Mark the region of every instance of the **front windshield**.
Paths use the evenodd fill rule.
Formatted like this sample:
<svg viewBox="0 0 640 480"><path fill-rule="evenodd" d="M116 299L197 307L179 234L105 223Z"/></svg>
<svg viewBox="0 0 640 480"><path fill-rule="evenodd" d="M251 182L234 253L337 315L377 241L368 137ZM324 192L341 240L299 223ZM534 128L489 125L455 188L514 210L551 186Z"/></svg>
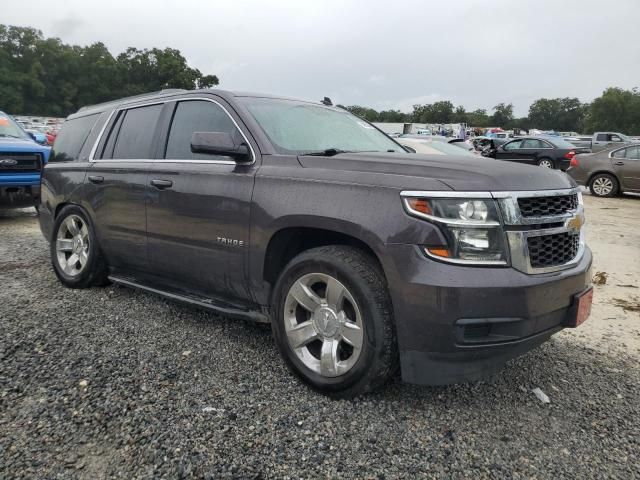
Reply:
<svg viewBox="0 0 640 480"><path fill-rule="evenodd" d="M304 154L321 152L331 149L340 151L359 152L390 151L405 152L401 147L384 134L365 121L340 108L319 105L296 101L266 98L245 97L240 99L264 131L278 153L285 154Z"/></svg>
<svg viewBox="0 0 640 480"><path fill-rule="evenodd" d="M4 114L0 112L0 137L21 138L27 138L27 135L11 118Z"/></svg>

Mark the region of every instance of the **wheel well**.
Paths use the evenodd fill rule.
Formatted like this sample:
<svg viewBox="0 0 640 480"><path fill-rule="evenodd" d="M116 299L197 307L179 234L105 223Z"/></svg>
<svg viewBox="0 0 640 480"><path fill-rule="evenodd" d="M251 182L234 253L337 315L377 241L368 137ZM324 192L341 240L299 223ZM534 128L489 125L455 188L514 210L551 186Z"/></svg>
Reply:
<svg viewBox="0 0 640 480"><path fill-rule="evenodd" d="M621 188L622 186L620 181L616 174L610 171L604 170L600 170L602 171L597 171L592 173L589 178L586 184L586 186L590 186L592 181L596 175L603 174L605 174L613 177L616 181L618 185L618 188Z"/></svg>
<svg viewBox="0 0 640 480"><path fill-rule="evenodd" d="M347 245L360 249L369 255L377 264L383 273L382 266L374 251L363 241L349 235L329 230L306 227L294 227L278 231L270 240L266 251L263 275L264 279L273 285L288 262L303 251L322 246L331 245Z"/></svg>
<svg viewBox="0 0 640 480"><path fill-rule="evenodd" d="M68 205L71 205L71 203L67 202L66 203L62 203L56 206L53 217L54 219L57 218L58 215L62 209Z"/></svg>

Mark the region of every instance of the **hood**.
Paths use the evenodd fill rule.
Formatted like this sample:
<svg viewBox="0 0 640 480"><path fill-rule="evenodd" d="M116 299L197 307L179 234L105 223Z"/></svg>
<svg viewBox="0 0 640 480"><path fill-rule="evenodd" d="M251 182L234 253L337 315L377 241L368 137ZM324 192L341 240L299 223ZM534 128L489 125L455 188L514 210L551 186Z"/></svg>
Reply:
<svg viewBox="0 0 640 480"><path fill-rule="evenodd" d="M31 153L42 153L45 161L47 161L51 150L51 147L41 145L30 139L24 138L20 138L0 137L0 153L14 152Z"/></svg>
<svg viewBox="0 0 640 480"><path fill-rule="evenodd" d="M412 177L416 180L410 183L414 185L424 178L425 184L433 184L425 180L437 180L454 190L461 191L520 191L570 188L576 186L575 182L563 172L536 166L522 165L511 162L482 157L450 156L402 153L354 153L352 154L340 154L332 157L300 156L299 160L303 167L310 168L329 169L335 171L377 173L398 177L398 188L406 188L403 178Z"/></svg>

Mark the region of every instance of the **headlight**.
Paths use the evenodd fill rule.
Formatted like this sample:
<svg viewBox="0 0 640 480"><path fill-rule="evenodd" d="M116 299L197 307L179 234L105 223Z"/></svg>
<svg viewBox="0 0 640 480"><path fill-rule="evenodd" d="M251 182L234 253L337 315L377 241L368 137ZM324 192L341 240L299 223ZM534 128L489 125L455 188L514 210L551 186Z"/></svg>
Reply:
<svg viewBox="0 0 640 480"><path fill-rule="evenodd" d="M403 195L404 206L409 214L433 222L439 226L447 240L447 245L426 246L425 251L428 255L448 262L466 264L507 265L507 254L505 238L496 202L490 198L428 198Z"/></svg>

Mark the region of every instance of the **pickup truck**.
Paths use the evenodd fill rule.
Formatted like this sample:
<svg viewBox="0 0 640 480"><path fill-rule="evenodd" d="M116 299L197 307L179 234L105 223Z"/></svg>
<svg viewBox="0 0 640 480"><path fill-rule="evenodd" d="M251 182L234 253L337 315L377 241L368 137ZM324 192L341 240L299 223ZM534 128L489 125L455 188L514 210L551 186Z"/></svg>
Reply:
<svg viewBox="0 0 640 480"><path fill-rule="evenodd" d="M36 206L39 202L41 169L49 158L50 148L40 145L15 122L10 116L0 111L0 208L20 208L32 206Z"/></svg>
<svg viewBox="0 0 640 480"><path fill-rule="evenodd" d="M577 147L587 148L594 153L614 146L618 144L634 142L631 138L623 134L615 132L596 132L590 137L584 137L580 136L574 137L568 137L564 139Z"/></svg>
<svg viewBox="0 0 640 480"><path fill-rule="evenodd" d="M354 397L384 384L399 369L404 381L422 384L441 384L478 379L495 372L509 359L532 349L565 327L576 327L589 316L592 294L590 270L593 256L585 243L583 205L579 186L562 172L472 156L411 154L373 125L331 104L329 98L320 103L263 95L211 90L171 90L83 108L65 121L43 175L39 221L44 237L49 241L53 270L61 282L70 288L85 288L113 282L223 314L271 324L274 339L286 364L302 380L319 391L338 397Z"/></svg>

